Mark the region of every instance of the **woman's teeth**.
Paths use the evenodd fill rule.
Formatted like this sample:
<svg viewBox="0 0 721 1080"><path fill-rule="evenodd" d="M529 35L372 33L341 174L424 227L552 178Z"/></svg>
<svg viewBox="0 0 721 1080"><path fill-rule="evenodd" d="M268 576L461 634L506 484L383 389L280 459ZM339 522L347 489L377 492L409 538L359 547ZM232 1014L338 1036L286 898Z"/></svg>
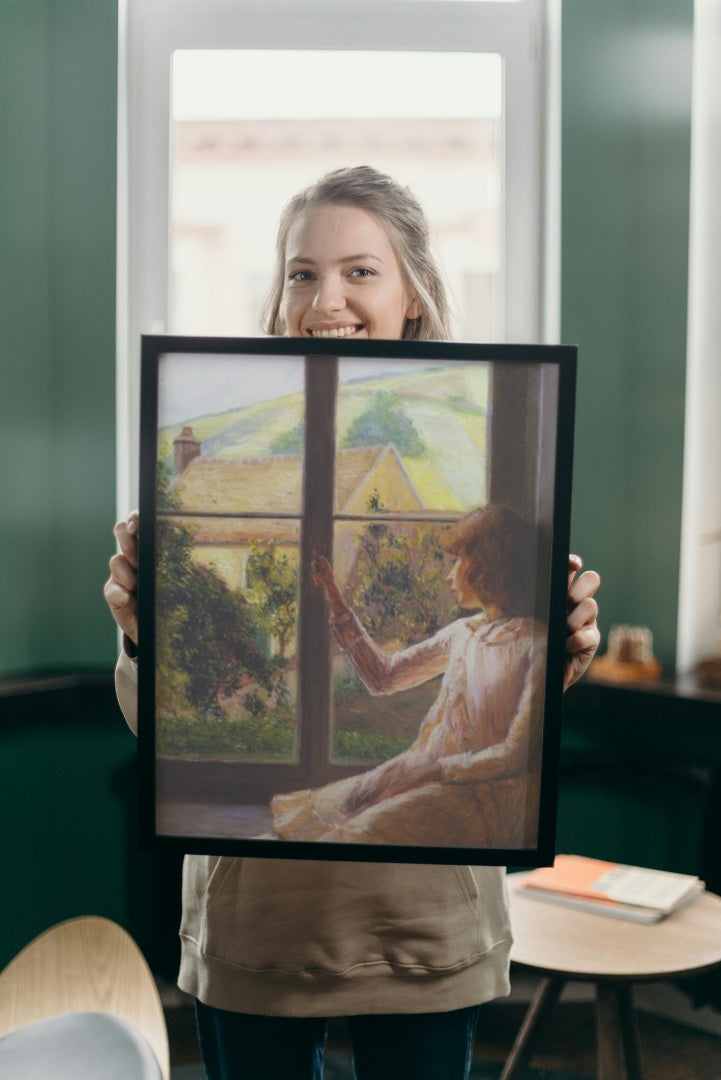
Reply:
<svg viewBox="0 0 721 1080"><path fill-rule="evenodd" d="M318 330L312 329L310 331L311 336L321 338L334 338L351 336L357 332L361 327L358 325L349 326L329 329L322 329Z"/></svg>

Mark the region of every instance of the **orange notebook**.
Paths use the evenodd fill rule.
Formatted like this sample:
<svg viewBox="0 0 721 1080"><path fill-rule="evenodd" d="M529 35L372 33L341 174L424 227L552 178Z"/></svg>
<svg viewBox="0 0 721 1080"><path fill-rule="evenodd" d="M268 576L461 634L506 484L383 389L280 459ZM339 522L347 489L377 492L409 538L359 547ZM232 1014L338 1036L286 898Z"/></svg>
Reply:
<svg viewBox="0 0 721 1080"><path fill-rule="evenodd" d="M557 855L553 867L544 867L531 871L519 886L527 896L582 909L645 922L655 922L704 891L704 884L695 876L656 870L573 855Z"/></svg>

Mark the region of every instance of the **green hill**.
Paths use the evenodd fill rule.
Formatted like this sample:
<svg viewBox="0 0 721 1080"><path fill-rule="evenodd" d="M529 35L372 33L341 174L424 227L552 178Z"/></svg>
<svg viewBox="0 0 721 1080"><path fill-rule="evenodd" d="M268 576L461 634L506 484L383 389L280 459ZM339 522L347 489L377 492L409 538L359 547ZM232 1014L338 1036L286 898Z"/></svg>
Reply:
<svg viewBox="0 0 721 1080"><path fill-rule="evenodd" d="M486 441L486 412L488 393L488 364L477 363L345 382L339 386L337 428L340 443L353 422L370 408L381 390L398 396L400 407L417 432L424 449L418 456L403 456L404 465L425 502L434 509L465 510L485 502L485 481L479 489L478 477L485 477ZM171 458L172 443L184 425L190 426L202 443L202 454L213 457L252 458L270 455L274 442L302 421L303 401L299 393L257 403L220 414L191 417L179 424L163 429L160 434L160 456Z"/></svg>

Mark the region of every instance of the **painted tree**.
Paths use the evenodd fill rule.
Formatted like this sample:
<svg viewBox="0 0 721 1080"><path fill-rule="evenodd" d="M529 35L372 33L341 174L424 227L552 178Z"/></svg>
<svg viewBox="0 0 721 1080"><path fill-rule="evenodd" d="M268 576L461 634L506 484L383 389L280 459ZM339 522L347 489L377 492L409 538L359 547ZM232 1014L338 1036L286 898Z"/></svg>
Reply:
<svg viewBox="0 0 721 1080"><path fill-rule="evenodd" d="M269 447L269 454L274 455L301 453L304 446L304 425L299 422L291 428L283 432L273 439Z"/></svg>
<svg viewBox="0 0 721 1080"><path fill-rule="evenodd" d="M287 554L279 551L277 540L252 542L246 570L247 576L247 596L254 606L258 624L277 640L279 656L283 658L295 631L297 615L298 569L291 562Z"/></svg>
<svg viewBox="0 0 721 1080"><path fill-rule="evenodd" d="M409 642L418 641L435 632L441 624L447 596L445 555L439 544L437 527L424 524L397 526L374 520L364 527L358 538L359 549L353 603L363 623L371 634L386 640L397 638ZM378 494L374 492L367 503L369 512L384 512Z"/></svg>
<svg viewBox="0 0 721 1080"><path fill-rule="evenodd" d="M424 441L414 424L403 408L401 399L395 392L385 390L375 392L367 409L356 417L349 426L342 443L343 447L351 447L385 445L392 443L400 454L412 457L422 456L426 448Z"/></svg>
<svg viewBox="0 0 721 1080"><path fill-rule="evenodd" d="M229 696L249 680L270 692L273 687L274 669L256 642L257 630L252 607L240 591L230 589L211 569L198 565L192 558L194 529L160 514L156 531L156 653L158 685L166 710L178 713L186 703L206 717L221 715L221 698ZM169 485L167 472L161 470L158 488L158 504L161 509L176 509L176 500Z"/></svg>

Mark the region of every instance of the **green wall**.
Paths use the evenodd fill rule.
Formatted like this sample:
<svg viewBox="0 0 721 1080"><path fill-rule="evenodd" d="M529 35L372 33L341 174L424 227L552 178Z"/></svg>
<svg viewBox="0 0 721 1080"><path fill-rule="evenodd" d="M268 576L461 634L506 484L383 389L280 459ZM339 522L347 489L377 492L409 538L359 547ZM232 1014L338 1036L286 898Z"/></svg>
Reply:
<svg viewBox="0 0 721 1080"><path fill-rule="evenodd" d="M693 0L569 0L563 5L562 234L562 341L580 345L572 544L602 576L601 627L604 634L613 623L645 624L653 629L657 656L672 670L675 654L682 475L688 238L692 18Z"/></svg>
<svg viewBox="0 0 721 1080"><path fill-rule="evenodd" d="M33 669L110 665L115 649L115 635L102 598L102 586L113 544L115 469L115 219L117 0L0 0L0 362L2 369L0 400L0 494L3 526L0 532L0 564L3 568L0 632L0 676Z"/></svg>
<svg viewBox="0 0 721 1080"><path fill-rule="evenodd" d="M0 898L0 969L36 935L58 921L84 914L102 915L124 925L142 948L153 969L172 980L177 973L180 902L180 856L141 852L138 845L136 741L120 717L110 673L34 686L33 692L0 696L0 815L5 887Z"/></svg>

